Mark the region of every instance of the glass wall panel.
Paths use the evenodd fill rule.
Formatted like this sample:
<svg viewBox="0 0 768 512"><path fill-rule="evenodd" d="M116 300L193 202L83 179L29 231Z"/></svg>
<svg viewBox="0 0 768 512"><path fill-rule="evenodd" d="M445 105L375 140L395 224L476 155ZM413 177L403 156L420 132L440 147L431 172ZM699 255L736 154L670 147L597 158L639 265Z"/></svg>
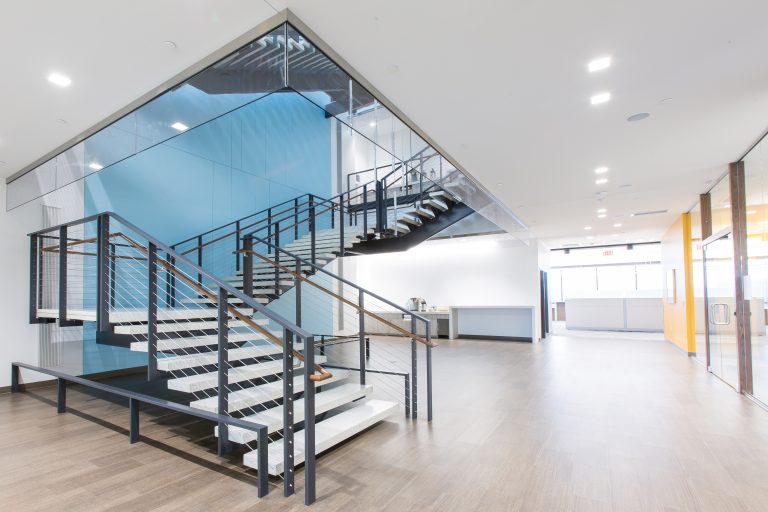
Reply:
<svg viewBox="0 0 768 512"><path fill-rule="evenodd" d="M699 203L690 211L691 227L692 280L693 285L695 349L695 356L697 360L706 366L705 300L704 289L704 275L702 241L701 216L701 211L700 204Z"/></svg>
<svg viewBox="0 0 768 512"><path fill-rule="evenodd" d="M749 277L745 289L745 299L749 298L750 310L753 393L755 397L764 403L768 403L768 340L766 336L766 302L768 295L768 139L764 139L744 159L745 170L748 270Z"/></svg>
<svg viewBox="0 0 768 512"><path fill-rule="evenodd" d="M710 192L711 202L712 230L713 235L724 229L732 227L732 214L730 190L730 184L728 176L723 177Z"/></svg>
<svg viewBox="0 0 768 512"><path fill-rule="evenodd" d="M7 209L11 209L117 163L153 146L168 140L188 130L241 107L285 86L284 48L285 44L285 27L280 27L269 34L247 45L186 81L152 100L59 155L41 165L31 173L9 184L7 188Z"/></svg>

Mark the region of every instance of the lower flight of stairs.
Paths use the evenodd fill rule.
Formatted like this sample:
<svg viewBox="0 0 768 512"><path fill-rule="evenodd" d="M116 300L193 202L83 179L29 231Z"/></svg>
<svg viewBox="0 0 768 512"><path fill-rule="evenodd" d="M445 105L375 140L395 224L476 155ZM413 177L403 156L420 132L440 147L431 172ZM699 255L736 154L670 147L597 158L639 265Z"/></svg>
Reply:
<svg viewBox="0 0 768 512"><path fill-rule="evenodd" d="M198 306L193 308L159 309L157 329L162 338L158 340L158 370L165 373L169 389L190 394L190 406L211 412L218 412L217 382L218 341L216 309ZM283 429L283 360L283 348L254 330L243 331L244 322L229 318L229 379L228 414L268 426L270 435ZM318 392L315 399L316 417L316 454L326 450L356 434L394 415L399 409L399 403L369 398L373 391L373 386L358 384L358 373L333 369L331 378L313 384ZM147 341L140 340L147 335L147 311L138 309L111 311L110 317L115 333L132 335L139 339L130 345L131 351L148 352ZM282 437L272 435L269 447L257 447L244 453L244 464L257 469L257 451L261 448L269 449L269 473L275 476L284 471ZM294 368L294 420L300 429L304 420L304 367L299 363ZM244 445L255 442L254 432L234 427L229 430L229 441ZM68 319L96 321L96 312L91 310L70 310ZM297 434L295 438L295 465L304 461L304 437ZM39 318L58 318L58 310L39 309ZM325 357L319 355L314 358L319 365L325 362ZM268 329L266 320L253 320ZM302 344L293 344L296 351L303 350ZM269 331L279 338L283 333ZM253 313L247 309L240 309L244 313ZM189 335L190 331L203 334Z"/></svg>

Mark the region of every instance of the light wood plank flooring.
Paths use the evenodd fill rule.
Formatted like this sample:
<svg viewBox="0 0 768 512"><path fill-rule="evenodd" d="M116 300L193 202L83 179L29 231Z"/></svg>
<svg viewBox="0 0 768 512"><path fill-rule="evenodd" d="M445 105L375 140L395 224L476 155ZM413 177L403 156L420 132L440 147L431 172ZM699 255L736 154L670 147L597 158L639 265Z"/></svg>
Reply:
<svg viewBox="0 0 768 512"><path fill-rule="evenodd" d="M316 511L666 511L767 511L768 503L768 412L738 395L668 343L644 337L564 333L536 346L522 343L470 341L443 342L434 352L436 422L385 422L319 458ZM20 394L0 396L0 497L3 510L24 511L245 511L302 511L303 471L297 471L298 495L284 499L276 480L267 499L257 499L253 473L244 471L237 456L223 461L217 457L209 424L155 410L142 415L142 443L127 444L128 415L125 405L70 388L68 414L57 415L53 403L55 389L39 389Z"/></svg>

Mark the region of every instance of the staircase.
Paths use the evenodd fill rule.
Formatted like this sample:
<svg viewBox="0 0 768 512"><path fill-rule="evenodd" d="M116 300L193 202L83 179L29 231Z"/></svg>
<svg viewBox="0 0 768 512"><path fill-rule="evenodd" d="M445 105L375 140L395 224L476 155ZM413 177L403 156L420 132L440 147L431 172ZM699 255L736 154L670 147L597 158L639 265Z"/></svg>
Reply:
<svg viewBox="0 0 768 512"><path fill-rule="evenodd" d="M285 495L292 494L295 467L305 463L305 478L311 481L307 502L314 500L315 456L397 413L417 417L417 345L427 346L427 379L431 381L431 342L427 320L413 314L414 326L421 321L422 331L400 329L407 342L371 348L365 330L365 318L379 318L368 308L373 304L409 314L405 309L341 279L322 268L339 256L362 254L371 243L406 237L427 228L460 203L442 190L420 196L418 204L389 203L367 204L367 197L356 205L343 195L328 201L308 196L306 213L297 197L288 215L299 220L289 228L295 235L283 245L279 242L283 217L270 218L255 230L237 220L234 236L220 238L213 244L200 242L193 250L169 247L115 214L108 213L31 234L32 274L30 323L58 322L62 327L96 323L97 342L124 347L147 354L147 376L150 381L163 381L170 392L187 394L189 407L267 427L268 445L258 445L256 431L220 422L215 428L220 455L242 446L244 465L257 469L265 459L269 474L283 480ZM343 336L333 335L319 343L312 332L301 328L302 300L296 300L295 321L272 310L292 294L299 296L301 287L325 293L359 320L358 329ZM210 250L234 241L234 266L242 268L222 280L207 266ZM398 399L376 396L374 378L405 379ZM332 366L326 353L338 350L359 360L359 365ZM369 353L382 351L381 361L402 363L399 368L377 369ZM337 281L338 295L330 291L330 281ZM428 396L428 419L432 416L431 391ZM200 266L184 256L195 253Z"/></svg>

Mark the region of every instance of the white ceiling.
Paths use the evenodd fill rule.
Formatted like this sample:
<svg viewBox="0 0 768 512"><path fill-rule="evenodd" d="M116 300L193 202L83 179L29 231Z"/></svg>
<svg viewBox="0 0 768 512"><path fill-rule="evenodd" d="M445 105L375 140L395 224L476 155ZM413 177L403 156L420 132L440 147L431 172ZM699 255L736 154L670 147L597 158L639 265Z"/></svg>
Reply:
<svg viewBox="0 0 768 512"><path fill-rule="evenodd" d="M173 0L120 3L77 0L68 2L18 2L0 18L0 46L5 80L0 81L0 152L0 170L7 176L131 101L281 9L288 7L527 223L550 246L659 238L679 213L688 209L702 191L768 127L768 32L764 29L768 3L758 0L660 1L585 0L580 2L395 0L333 0L207 1ZM53 69L69 74L74 80L69 89L57 89L44 80ZM594 75L585 70L589 59L610 54L615 65ZM609 90L615 99L603 106L590 106L590 95ZM594 185L594 167L610 166L607 187ZM669 209L670 214L630 218L635 211ZM624 119L637 112L652 113L646 121L630 124ZM608 218L596 219L596 208L608 208ZM173 39L179 46L171 51L162 44ZM608 195L600 202L595 193L604 189Z"/></svg>

